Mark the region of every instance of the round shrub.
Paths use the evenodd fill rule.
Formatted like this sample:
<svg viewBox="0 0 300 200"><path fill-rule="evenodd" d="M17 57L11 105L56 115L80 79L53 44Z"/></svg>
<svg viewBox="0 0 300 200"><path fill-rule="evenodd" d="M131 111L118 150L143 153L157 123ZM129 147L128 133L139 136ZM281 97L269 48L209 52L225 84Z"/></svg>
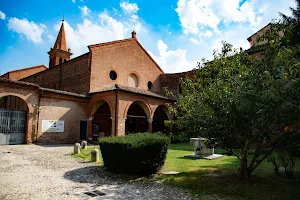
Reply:
<svg viewBox="0 0 300 200"><path fill-rule="evenodd" d="M170 140L167 136L157 134L145 133L138 133L124 136L114 136L102 138L99 140L102 158L103 158L104 166L110 171L122 173L126 173L143 174L143 175L156 173L164 164L168 147Z"/></svg>

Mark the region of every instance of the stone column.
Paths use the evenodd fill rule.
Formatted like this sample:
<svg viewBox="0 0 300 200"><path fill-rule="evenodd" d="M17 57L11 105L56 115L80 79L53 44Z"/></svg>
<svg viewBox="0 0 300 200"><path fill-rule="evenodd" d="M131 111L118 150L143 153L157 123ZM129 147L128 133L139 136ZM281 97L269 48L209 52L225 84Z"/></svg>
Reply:
<svg viewBox="0 0 300 200"><path fill-rule="evenodd" d="M89 117L88 124L88 140L92 140L92 129L93 127L92 126L94 117Z"/></svg>
<svg viewBox="0 0 300 200"><path fill-rule="evenodd" d="M149 119L147 120L148 122L148 132L152 132L152 125L153 119Z"/></svg>
<svg viewBox="0 0 300 200"><path fill-rule="evenodd" d="M120 117L118 117L117 120L117 125L116 129L117 128L116 132L116 136L124 136L125 134L126 118Z"/></svg>

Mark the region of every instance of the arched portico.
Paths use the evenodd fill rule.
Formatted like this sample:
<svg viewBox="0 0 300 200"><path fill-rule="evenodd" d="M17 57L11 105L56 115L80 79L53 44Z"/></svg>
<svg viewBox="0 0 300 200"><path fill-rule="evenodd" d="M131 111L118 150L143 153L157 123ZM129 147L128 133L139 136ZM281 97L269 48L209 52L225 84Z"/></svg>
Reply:
<svg viewBox="0 0 300 200"><path fill-rule="evenodd" d="M164 105L158 105L153 113L152 120L152 131L155 132L167 132L169 129L169 127L165 126L165 121L167 120L171 120L171 117L168 111L166 106Z"/></svg>
<svg viewBox="0 0 300 200"><path fill-rule="evenodd" d="M130 133L147 132L149 127L148 126L148 120L150 116L150 109L148 105L145 102L141 101L136 101L132 103L131 103L127 110L126 115L125 132L126 134Z"/></svg>
<svg viewBox="0 0 300 200"><path fill-rule="evenodd" d="M93 140L97 140L100 137L110 136L113 135L112 122L112 111L111 106L107 101L103 99L100 99L95 102L90 111L91 120L89 124L89 129L91 130L89 135L89 139L91 136Z"/></svg>

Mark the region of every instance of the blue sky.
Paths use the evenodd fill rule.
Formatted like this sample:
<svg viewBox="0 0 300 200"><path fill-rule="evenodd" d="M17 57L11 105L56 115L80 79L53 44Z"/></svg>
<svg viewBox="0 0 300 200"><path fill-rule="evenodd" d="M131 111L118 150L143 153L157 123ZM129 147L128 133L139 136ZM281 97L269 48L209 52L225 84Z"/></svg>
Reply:
<svg viewBox="0 0 300 200"><path fill-rule="evenodd" d="M12 0L8 1L0 0L0 74L13 70L43 64L48 65L48 51L54 44L63 15L64 17L68 44L75 57L87 52L87 45L120 39L129 38L133 28L137 33L137 37L146 49L159 64L166 73L186 71L195 67L197 62L204 57L210 60L214 49L220 49L222 39L238 47L249 48L247 38L275 18L278 18L278 11L289 14L289 7L294 7L294 0L163 0L153 0L149 1L141 0L132 1L102 0L53 0L49 1L43 0Z"/></svg>

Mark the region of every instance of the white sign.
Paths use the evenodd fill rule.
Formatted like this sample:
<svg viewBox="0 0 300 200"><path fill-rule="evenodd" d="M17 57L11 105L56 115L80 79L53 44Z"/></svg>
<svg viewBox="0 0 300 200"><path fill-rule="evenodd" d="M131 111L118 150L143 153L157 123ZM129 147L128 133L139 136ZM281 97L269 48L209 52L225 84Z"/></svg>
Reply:
<svg viewBox="0 0 300 200"><path fill-rule="evenodd" d="M64 121L58 120L42 120L42 132L64 132Z"/></svg>

